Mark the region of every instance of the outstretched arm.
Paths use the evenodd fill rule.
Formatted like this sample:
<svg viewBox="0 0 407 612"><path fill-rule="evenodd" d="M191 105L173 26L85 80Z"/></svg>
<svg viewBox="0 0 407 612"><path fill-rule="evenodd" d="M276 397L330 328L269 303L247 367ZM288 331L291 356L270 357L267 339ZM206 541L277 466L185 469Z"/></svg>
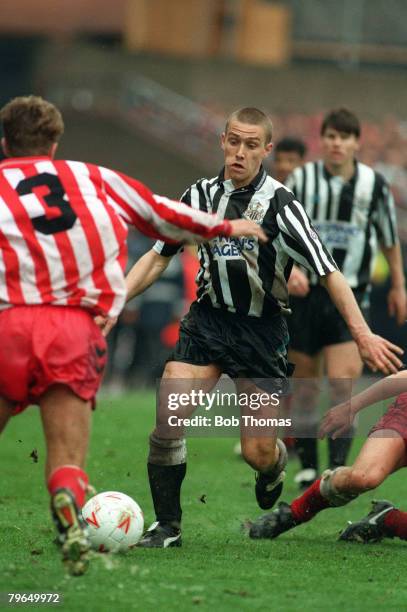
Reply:
<svg viewBox="0 0 407 612"><path fill-rule="evenodd" d="M407 392L407 370L402 371L380 380L369 387L349 400L338 405L329 410L325 415L320 426L319 435L322 439L325 435L329 435L334 439L347 432L352 425L356 414L363 409L367 407L394 396Z"/></svg>
<svg viewBox="0 0 407 612"><path fill-rule="evenodd" d="M231 236L254 236L265 242L267 238L260 226L247 219L232 222L163 196L155 195L142 183L121 173L109 169L93 166L93 172L100 174L108 201L126 223L135 226L144 234L151 237L165 240L169 242L190 242L195 243L209 240L218 235Z"/></svg>
<svg viewBox="0 0 407 612"><path fill-rule="evenodd" d="M172 258L159 255L153 248L146 253L135 263L126 276L127 300L125 301L129 301L144 291L158 279L168 266Z"/></svg>

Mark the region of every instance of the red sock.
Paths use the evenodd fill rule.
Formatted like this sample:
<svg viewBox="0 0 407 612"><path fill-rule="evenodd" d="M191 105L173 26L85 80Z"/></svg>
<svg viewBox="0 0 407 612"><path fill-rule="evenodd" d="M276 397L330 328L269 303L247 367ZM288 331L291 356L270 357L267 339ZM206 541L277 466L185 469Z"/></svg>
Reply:
<svg viewBox="0 0 407 612"><path fill-rule="evenodd" d="M53 495L57 489L66 488L70 490L74 496L78 508L82 508L85 502L85 496L88 483L88 476L82 469L77 466L71 465L63 465L54 470L48 480L48 489L50 494Z"/></svg>
<svg viewBox="0 0 407 612"><path fill-rule="evenodd" d="M321 479L318 479L299 497L294 500L291 504L291 509L295 523L303 523L310 520L320 511L326 508L330 507L329 501L320 494L320 485Z"/></svg>
<svg viewBox="0 0 407 612"><path fill-rule="evenodd" d="M404 540L407 540L407 512L400 511L395 509L393 509L386 514L384 518L384 524L386 528L390 535L397 537Z"/></svg>

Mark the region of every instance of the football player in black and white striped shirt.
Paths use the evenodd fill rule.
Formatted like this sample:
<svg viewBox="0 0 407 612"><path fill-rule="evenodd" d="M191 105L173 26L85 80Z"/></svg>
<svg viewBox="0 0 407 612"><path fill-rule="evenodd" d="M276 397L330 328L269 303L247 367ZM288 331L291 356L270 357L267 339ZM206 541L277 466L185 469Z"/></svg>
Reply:
<svg viewBox="0 0 407 612"><path fill-rule="evenodd" d="M225 237L202 244L199 253L201 267L197 278L198 290L197 299L181 323L179 340L164 370L163 383L182 381L182 392L210 391L224 372L237 382L237 392L242 379L251 381L252 389L265 388L268 392L289 375L287 356L288 337L285 313L289 312L287 284L293 259L319 277L345 319L364 359L371 367L395 372L401 363L396 354L399 349L371 332L363 317L351 290L309 220L303 208L291 191L268 175L261 164L272 149L272 127L269 118L257 108L245 108L233 113L228 119L222 141L225 164L219 175L212 178L199 180L185 192L182 200L194 208L218 214L221 218L234 219L245 217L255 220L268 235L268 243L260 244L256 238L237 240ZM167 432L165 437L159 425L150 436L150 452L148 460L149 481L157 519L138 545L147 547L179 546L181 542L181 487L186 471L186 447L182 432ZM273 431L267 436L249 436L242 430L241 435L243 458L257 473L255 490L258 503L262 508L271 508L281 493L286 461L286 449ZM159 242L136 263L127 277L128 300L140 293L156 280L181 246ZM168 415L168 404L161 392L157 415ZM181 416L185 417L193 411L188 407Z"/></svg>
<svg viewBox="0 0 407 612"><path fill-rule="evenodd" d="M321 127L322 159L296 169L286 182L302 203L315 228L351 287L358 303L367 316L372 268L379 245L389 264L392 284L388 297L388 310L402 325L406 318L406 296L403 270L397 231L394 204L389 187L381 175L355 158L359 148L360 124L356 116L346 109L338 109L326 114ZM361 376L362 363L357 346L345 322L317 277L294 266L289 284L293 314L289 320L290 342L290 358L296 365L295 377L308 380L295 392L297 409L308 414L296 445L302 464L302 469L295 479L301 487L306 486L316 478L318 471L317 442L316 436L318 417L315 408L319 376L322 360L330 383L332 404L338 404L350 396L352 380ZM333 468L345 464L351 441L351 436L329 441L329 467Z"/></svg>
<svg viewBox="0 0 407 612"><path fill-rule="evenodd" d="M293 137L284 137L274 145L274 158L272 166L272 173L274 178L283 184L295 168L302 166L305 162L307 151L307 146L301 139Z"/></svg>

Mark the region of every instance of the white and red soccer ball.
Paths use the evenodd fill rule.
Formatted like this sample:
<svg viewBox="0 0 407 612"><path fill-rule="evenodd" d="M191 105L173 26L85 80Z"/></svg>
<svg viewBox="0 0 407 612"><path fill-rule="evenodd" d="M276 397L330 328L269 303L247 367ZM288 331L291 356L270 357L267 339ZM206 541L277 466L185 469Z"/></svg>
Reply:
<svg viewBox="0 0 407 612"><path fill-rule="evenodd" d="M102 492L91 498L82 509L82 515L88 527L89 537L92 548L100 552L124 552L134 547L140 539L144 529L144 516L139 506L131 497L119 492Z"/></svg>

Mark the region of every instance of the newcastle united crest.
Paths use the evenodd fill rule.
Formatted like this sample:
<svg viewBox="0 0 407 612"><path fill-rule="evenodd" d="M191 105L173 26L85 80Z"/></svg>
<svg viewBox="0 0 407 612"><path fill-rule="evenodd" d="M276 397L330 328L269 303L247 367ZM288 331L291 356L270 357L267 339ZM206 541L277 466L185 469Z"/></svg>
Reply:
<svg viewBox="0 0 407 612"><path fill-rule="evenodd" d="M261 224L264 218L266 211L263 206L259 201L254 201L252 200L249 204L246 210L243 215L244 217L253 221L259 224Z"/></svg>

